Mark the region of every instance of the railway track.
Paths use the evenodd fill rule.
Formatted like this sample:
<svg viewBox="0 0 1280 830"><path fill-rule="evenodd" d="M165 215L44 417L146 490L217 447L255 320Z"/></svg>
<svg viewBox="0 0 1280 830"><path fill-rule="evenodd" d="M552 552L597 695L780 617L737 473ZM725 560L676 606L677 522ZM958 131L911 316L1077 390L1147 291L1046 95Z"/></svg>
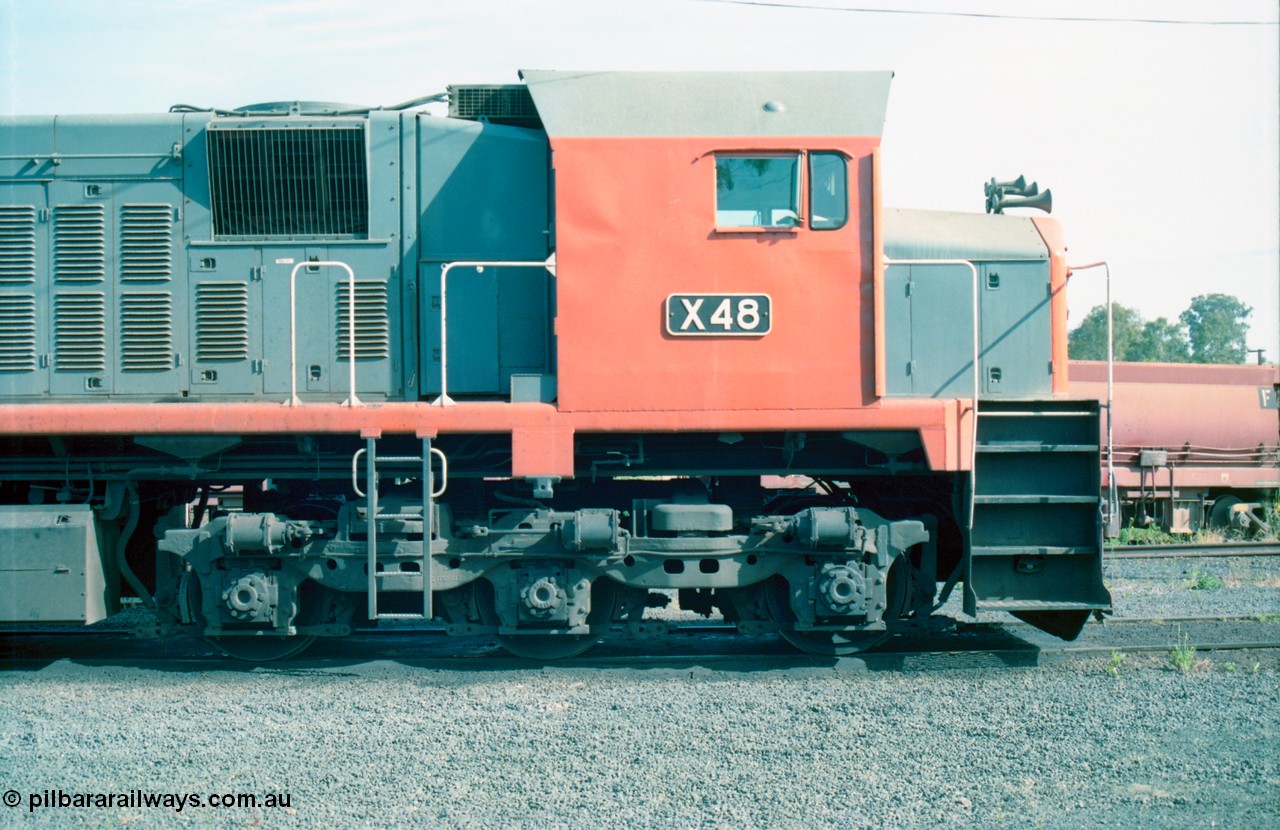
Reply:
<svg viewBox="0 0 1280 830"><path fill-rule="evenodd" d="M1023 624L957 624L952 631L901 634L879 647L850 658L827 658L796 652L774 635L740 635L731 625L699 624L674 629L668 636L654 639L608 638L586 655L545 665L568 668L647 668L741 670L776 670L826 668L881 670L905 669L920 670L998 666L1032 666L1056 660L1123 653L1168 653L1177 647L1205 655L1219 652L1280 650L1280 624L1255 617L1194 617L1113 620L1088 626L1079 641L1063 644ZM140 666L186 670L247 671L255 666L224 657L198 637L159 641L136 638L126 632L20 631L0 630L0 668L12 670L37 669L63 659L91 666ZM436 669L490 671L525 670L540 664L505 654L490 637L452 638L436 627L419 629L359 632L347 638L320 642L302 656L266 666L279 671L338 670L345 666L382 660Z"/></svg>
<svg viewBox="0 0 1280 830"><path fill-rule="evenodd" d="M942 659L963 660L985 653L990 658L1034 655L1034 661L1074 655L1168 651L1174 643L1174 629L1211 626L1255 629L1255 635L1226 637L1194 634L1186 645L1204 652L1246 649L1280 649L1280 628L1274 615L1109 617L1089 624L1079 641L1067 644L1042 635L1028 625L1011 618L989 623L943 623L944 633L900 634L878 648L849 659L869 664L904 664L928 653ZM160 641L135 638L131 624L94 629L8 625L0 628L0 669L42 664L59 659L98 664L131 663L182 665L225 669L246 666L223 656L198 637ZM745 659L756 664L773 660L783 666L839 663L832 659L794 653L772 634L741 635L734 626L712 621L672 622L666 636L633 640L620 633L612 634L587 656L554 665L592 666L655 665L675 661L690 665ZM321 640L301 657L279 666L319 666L330 662L349 663L360 658L400 660L427 663L459 661L474 668L528 667L532 663L509 656L485 637L450 638L438 624L364 630L341 640ZM1106 560L1159 560L1274 556L1280 553L1280 544L1249 542L1213 545L1179 544L1106 549ZM1152 642L1142 642L1118 633L1146 628L1152 632ZM990 648L981 644L998 632L1006 639Z"/></svg>
<svg viewBox="0 0 1280 830"><path fill-rule="evenodd" d="M106 639L133 637L133 631L125 628L93 629L74 628L20 627L0 627L0 637L29 638L33 637ZM1119 625L1182 623L1252 623L1262 621L1259 614L1230 616L1216 615L1129 617L1107 617L1090 625L1114 626ZM402 638L407 637L442 638L446 636L445 626L439 624L420 624L410 627L369 629L353 634L353 638L375 640L383 638ZM731 624L710 620L690 622L672 622L666 636L694 636L706 634L737 634L737 628ZM1015 629L1034 627L1011 618L995 623L978 623L958 622L947 630L982 628L993 626Z"/></svg>
<svg viewBox="0 0 1280 830"><path fill-rule="evenodd" d="M1266 542L1236 542L1234 543L1210 544L1187 543L1114 547L1107 547L1104 551L1104 560L1201 558L1217 558L1271 556L1280 555L1280 543Z"/></svg>

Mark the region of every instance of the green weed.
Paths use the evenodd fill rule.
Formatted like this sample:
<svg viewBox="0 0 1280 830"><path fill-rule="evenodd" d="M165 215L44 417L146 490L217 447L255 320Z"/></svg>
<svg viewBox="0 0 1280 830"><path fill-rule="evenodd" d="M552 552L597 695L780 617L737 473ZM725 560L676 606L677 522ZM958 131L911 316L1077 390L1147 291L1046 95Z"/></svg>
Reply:
<svg viewBox="0 0 1280 830"><path fill-rule="evenodd" d="M1196 657L1197 651L1194 645L1190 644L1189 638L1181 632L1179 627L1180 641L1171 648L1170 657L1173 667L1183 675L1188 675L1196 669L1198 664Z"/></svg>
<svg viewBox="0 0 1280 830"><path fill-rule="evenodd" d="M1121 673L1120 669L1125 657L1124 653L1117 650L1113 650L1110 660L1104 669L1113 677L1119 677Z"/></svg>
<svg viewBox="0 0 1280 830"><path fill-rule="evenodd" d="M1115 544L1121 546L1167 544L1177 541L1171 534L1165 532L1156 525L1145 528L1141 528L1130 525L1129 526L1121 528Z"/></svg>
<svg viewBox="0 0 1280 830"><path fill-rule="evenodd" d="M1204 590L1213 591L1221 589L1225 586L1221 577L1211 573L1202 573L1197 569L1193 569L1187 581L1187 587L1191 590Z"/></svg>
<svg viewBox="0 0 1280 830"><path fill-rule="evenodd" d="M1265 529L1260 531L1258 538L1259 541L1275 541L1280 540L1280 499L1267 506L1264 512L1264 521Z"/></svg>

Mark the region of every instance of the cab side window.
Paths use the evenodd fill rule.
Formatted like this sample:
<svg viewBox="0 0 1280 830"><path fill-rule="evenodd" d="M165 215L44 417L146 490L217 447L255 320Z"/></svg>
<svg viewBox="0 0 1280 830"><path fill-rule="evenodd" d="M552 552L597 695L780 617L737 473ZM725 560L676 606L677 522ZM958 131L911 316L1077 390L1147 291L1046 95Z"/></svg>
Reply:
<svg viewBox="0 0 1280 830"><path fill-rule="evenodd" d="M716 227L793 227L799 225L800 189L800 157L797 153L784 155L716 156Z"/></svg>
<svg viewBox="0 0 1280 830"><path fill-rule="evenodd" d="M844 226L848 219L847 170L846 160L842 154L825 152L809 153L810 178L809 183L809 198L810 204L809 223L813 230L834 230Z"/></svg>

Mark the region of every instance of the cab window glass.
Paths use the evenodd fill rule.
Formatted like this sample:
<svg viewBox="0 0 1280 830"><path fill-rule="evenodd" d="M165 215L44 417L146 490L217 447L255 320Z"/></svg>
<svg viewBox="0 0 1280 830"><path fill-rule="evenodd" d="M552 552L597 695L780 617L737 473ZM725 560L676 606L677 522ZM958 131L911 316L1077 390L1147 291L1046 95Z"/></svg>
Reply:
<svg viewBox="0 0 1280 830"><path fill-rule="evenodd" d="M800 165L798 155L781 156L721 156L716 158L716 224L720 227L792 227L799 224L799 203Z"/></svg>
<svg viewBox="0 0 1280 830"><path fill-rule="evenodd" d="M845 158L838 153L810 153L810 227L816 230L838 229L846 224L848 217L847 166Z"/></svg>

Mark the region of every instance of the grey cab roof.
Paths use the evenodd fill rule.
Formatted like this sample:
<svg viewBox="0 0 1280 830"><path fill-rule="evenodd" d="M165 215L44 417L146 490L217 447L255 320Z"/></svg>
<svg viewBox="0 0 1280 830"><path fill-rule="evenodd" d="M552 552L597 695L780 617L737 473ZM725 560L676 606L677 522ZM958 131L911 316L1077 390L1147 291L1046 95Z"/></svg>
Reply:
<svg viewBox="0 0 1280 830"><path fill-rule="evenodd" d="M965 259L976 261L1046 260L1049 254L1045 242L1029 217L1020 216L905 209L885 209L883 218L885 255L890 259Z"/></svg>
<svg viewBox="0 0 1280 830"><path fill-rule="evenodd" d="M521 72L546 130L550 137L654 137L709 136L783 137L798 136L880 136L883 131L891 72L728 72L589 72L526 70Z"/></svg>

